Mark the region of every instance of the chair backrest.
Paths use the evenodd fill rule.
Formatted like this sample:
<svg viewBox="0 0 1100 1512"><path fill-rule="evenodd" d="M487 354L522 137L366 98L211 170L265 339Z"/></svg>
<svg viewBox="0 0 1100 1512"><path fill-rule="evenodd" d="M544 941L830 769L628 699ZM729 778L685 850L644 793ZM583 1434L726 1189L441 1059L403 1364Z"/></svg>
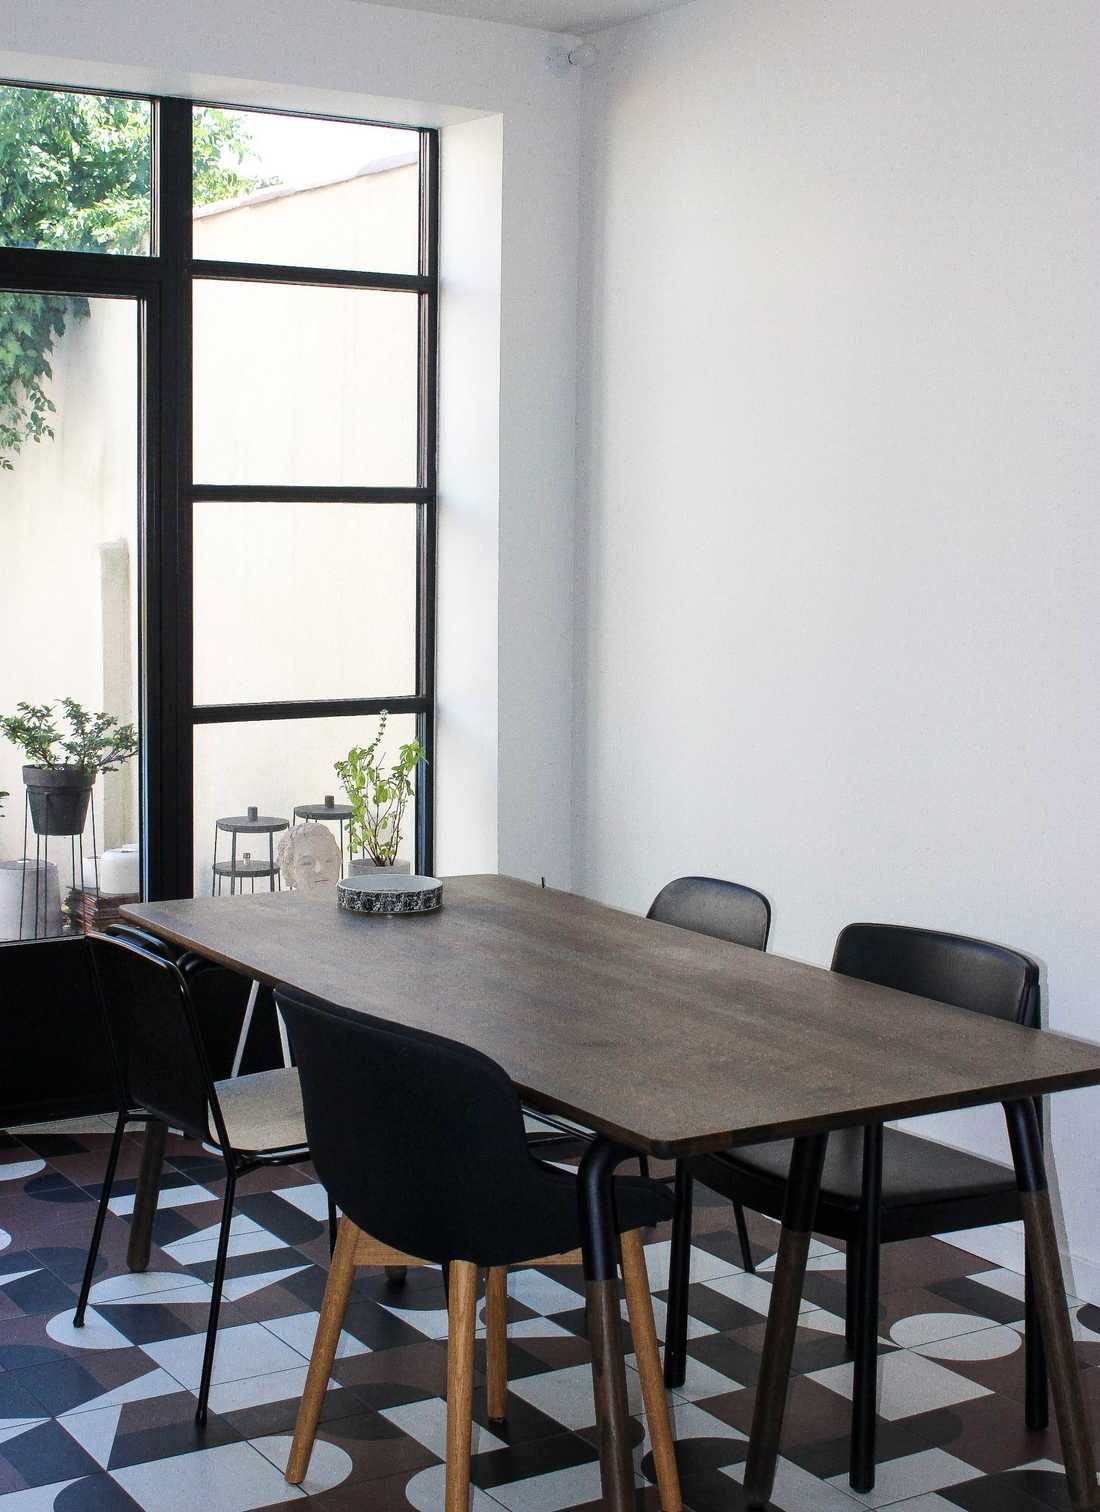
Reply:
<svg viewBox="0 0 1100 1512"><path fill-rule="evenodd" d="M194 1139L209 1140L212 1132L222 1145L228 1143L186 980L167 952L156 951L125 927L117 934L88 933L87 941L118 1073L122 1101L156 1115Z"/></svg>
<svg viewBox="0 0 1100 1512"><path fill-rule="evenodd" d="M432 1034L382 1021L281 985L275 990L299 1067L308 1144L318 1177L338 1206L375 1238L417 1258L441 1263L507 1252L520 1256L539 1252L525 1247L525 1214L536 1222L547 1172L528 1152L518 1092L503 1070L480 1052Z"/></svg>
<svg viewBox="0 0 1100 1512"><path fill-rule="evenodd" d="M667 884L656 897L647 914L647 918L759 950L766 948L771 922L770 904L763 894L747 886L714 878L692 876L680 878Z"/></svg>
<svg viewBox="0 0 1100 1512"><path fill-rule="evenodd" d="M843 929L837 939L831 969L842 974L1031 1027L1039 1027L1039 971L1034 961L1016 951L977 939L912 927L856 922Z"/></svg>

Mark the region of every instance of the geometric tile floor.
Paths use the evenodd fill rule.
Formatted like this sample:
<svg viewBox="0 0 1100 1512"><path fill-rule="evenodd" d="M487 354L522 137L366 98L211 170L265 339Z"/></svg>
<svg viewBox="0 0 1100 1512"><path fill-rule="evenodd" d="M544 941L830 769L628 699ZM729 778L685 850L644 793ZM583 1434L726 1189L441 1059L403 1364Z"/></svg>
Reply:
<svg viewBox="0 0 1100 1512"><path fill-rule="evenodd" d="M357 1279L308 1480L300 1491L282 1477L329 1259L322 1194L307 1166L258 1171L240 1184L207 1426L197 1429L193 1415L221 1192L221 1164L193 1144L171 1137L149 1271L130 1275L124 1261L141 1132L126 1141L86 1328L74 1331L71 1320L109 1138L107 1121L90 1119L0 1133L0 1512L235 1512L300 1504L324 1512L432 1512L442 1505L446 1313L438 1270L413 1271L402 1288L366 1270ZM851 1374L843 1339L843 1254L815 1241L795 1354L795 1375L772 1506L782 1512L848 1512L887 1505L894 1512L1047 1512L1068 1509L1056 1433L1028 1434L1022 1412L1021 1279L934 1239L887 1247L883 1258L879 1470L874 1494L853 1496L845 1472ZM510 1394L508 1424L488 1429L481 1375L476 1400L473 1512L551 1512L599 1506L598 1472L579 1271L520 1271L510 1276ZM688 1376L670 1399L685 1501L692 1512L736 1512L770 1285L776 1226L749 1215L759 1275L742 1273L728 1207L697 1188ZM1100 1308L1074 1304L1078 1357L1094 1422L1100 1429ZM630 1370L640 1507L658 1507L636 1370ZM646 1250L658 1327L662 1331L668 1258L668 1230L653 1230Z"/></svg>

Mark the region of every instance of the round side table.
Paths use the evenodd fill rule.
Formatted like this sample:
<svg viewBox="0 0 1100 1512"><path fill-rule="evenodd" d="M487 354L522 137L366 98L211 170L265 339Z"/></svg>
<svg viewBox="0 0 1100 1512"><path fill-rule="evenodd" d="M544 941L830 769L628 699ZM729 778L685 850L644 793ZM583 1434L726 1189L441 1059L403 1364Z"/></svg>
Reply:
<svg viewBox="0 0 1100 1512"><path fill-rule="evenodd" d="M245 815L223 817L216 821L211 895L221 895L223 879L228 878L230 882L230 895L236 894L238 882L250 881L254 893L257 879L268 878L270 891L281 890L281 872L274 858L274 835L289 828L290 821L284 818L260 815L257 807L251 806ZM254 858L249 851L238 857L238 836L268 837L268 859ZM228 861L218 861L218 838L220 833L228 833L231 837L231 853Z"/></svg>
<svg viewBox="0 0 1100 1512"><path fill-rule="evenodd" d="M326 795L322 803L308 804L301 804L294 807L293 816L308 822L333 822L339 825L339 840L342 874L345 868L344 857L344 836L345 822L352 818L353 810L352 805L336 803L333 795Z"/></svg>

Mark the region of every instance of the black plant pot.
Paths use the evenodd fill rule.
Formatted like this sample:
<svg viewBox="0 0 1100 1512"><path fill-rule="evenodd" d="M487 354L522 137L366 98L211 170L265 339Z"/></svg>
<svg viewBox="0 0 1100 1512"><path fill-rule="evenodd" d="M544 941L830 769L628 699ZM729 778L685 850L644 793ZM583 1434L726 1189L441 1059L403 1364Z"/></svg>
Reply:
<svg viewBox="0 0 1100 1512"><path fill-rule="evenodd" d="M50 768L24 766L22 774L28 793L32 826L37 836L74 836L82 834L86 823L96 774L75 766Z"/></svg>

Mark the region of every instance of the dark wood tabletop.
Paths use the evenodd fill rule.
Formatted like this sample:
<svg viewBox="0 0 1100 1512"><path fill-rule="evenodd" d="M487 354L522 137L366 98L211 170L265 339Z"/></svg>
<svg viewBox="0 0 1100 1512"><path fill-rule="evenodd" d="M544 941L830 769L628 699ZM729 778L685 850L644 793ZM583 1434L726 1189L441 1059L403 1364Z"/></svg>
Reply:
<svg viewBox="0 0 1100 1512"><path fill-rule="evenodd" d="M124 906L122 916L175 943L266 983L285 982L341 1005L450 1037L483 1051L503 1066L531 1105L566 1114L629 1146L667 1157L1100 1083L1100 1045L1051 1032L1042 1033L664 925L561 892L490 875L447 878L442 911L431 916L383 918L342 914L334 901L289 892Z"/></svg>

